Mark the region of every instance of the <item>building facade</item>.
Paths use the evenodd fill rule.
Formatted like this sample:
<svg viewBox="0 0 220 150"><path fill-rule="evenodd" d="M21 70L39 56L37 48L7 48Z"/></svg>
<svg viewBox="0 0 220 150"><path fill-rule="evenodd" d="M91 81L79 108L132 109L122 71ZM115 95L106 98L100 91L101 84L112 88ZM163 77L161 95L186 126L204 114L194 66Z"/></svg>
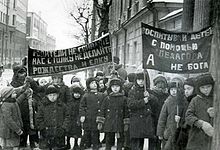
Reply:
<svg viewBox="0 0 220 150"><path fill-rule="evenodd" d="M48 34L46 40L46 50L52 50L56 49L56 40L53 36Z"/></svg>
<svg viewBox="0 0 220 150"><path fill-rule="evenodd" d="M29 46L33 48L40 49L46 49L47 32L47 24L39 15L34 12L28 12L27 21L27 38Z"/></svg>
<svg viewBox="0 0 220 150"><path fill-rule="evenodd" d="M1 63L11 66L10 65L16 62L19 63L22 58L26 55L27 55L27 51L26 32L26 21L28 4L28 0L0 0L0 45Z"/></svg>
<svg viewBox="0 0 220 150"><path fill-rule="evenodd" d="M121 59L120 63L124 65L125 69L129 72L135 72L137 69L142 68L142 50L141 27L141 22L157 27L166 29L171 30L175 30L177 31L181 29L181 15L177 16L178 13L169 14L182 8L184 2L180 0L177 2L170 0L155 0L151 1L145 0L119 0L117 1L113 1L110 14L110 26L109 26L112 37L112 45L113 53ZM176 25L172 24L176 21Z"/></svg>

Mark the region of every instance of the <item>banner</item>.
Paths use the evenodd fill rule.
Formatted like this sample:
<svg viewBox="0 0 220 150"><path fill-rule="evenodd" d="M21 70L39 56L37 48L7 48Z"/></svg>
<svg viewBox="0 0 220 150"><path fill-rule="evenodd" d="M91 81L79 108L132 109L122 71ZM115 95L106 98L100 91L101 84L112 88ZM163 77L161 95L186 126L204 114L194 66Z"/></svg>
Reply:
<svg viewBox="0 0 220 150"><path fill-rule="evenodd" d="M208 72L210 67L211 46L213 31L212 27L209 27L198 32L189 33L179 32L173 32L161 29L155 28L146 24L142 23L142 34L143 68L146 69L153 69L165 72L174 73L199 73Z"/></svg>
<svg viewBox="0 0 220 150"><path fill-rule="evenodd" d="M86 45L82 45L77 47L67 49L57 50L48 50L48 51L29 48L28 53L28 74L31 76L38 76L51 75L55 73L65 72L75 71L107 63L112 61L112 54L110 44L110 38L108 34L100 39Z"/></svg>

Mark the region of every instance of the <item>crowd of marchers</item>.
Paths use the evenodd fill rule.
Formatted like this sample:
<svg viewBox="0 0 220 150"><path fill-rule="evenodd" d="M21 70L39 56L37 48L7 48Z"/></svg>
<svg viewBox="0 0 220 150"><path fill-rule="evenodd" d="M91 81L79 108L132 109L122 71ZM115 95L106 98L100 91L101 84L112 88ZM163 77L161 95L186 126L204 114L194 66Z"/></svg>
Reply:
<svg viewBox="0 0 220 150"><path fill-rule="evenodd" d="M27 68L23 65L14 66L13 71L14 75L10 84L2 78L3 66L0 67L0 149L7 150L35 149L50 150L66 150L70 149L79 150L90 148L97 150L105 144L105 149L110 150L114 145L119 150L144 150L144 140L148 138L148 150L210 150L214 130L213 125L214 111L213 102L214 81L210 73L203 74L193 78L174 77L168 82L166 78L160 73L152 79L154 87L150 87L150 79L147 71L126 74L128 73L121 66L117 57L114 60L116 64L109 69L114 68L107 77L102 71L98 71L95 76L86 79L86 87L83 87L79 78L75 76L72 77L70 87L66 86L63 80L63 73L52 74L52 80L48 81L44 78L33 79L27 75ZM100 142L100 133L104 133L104 139ZM69 142L71 138L74 138L74 143Z"/></svg>

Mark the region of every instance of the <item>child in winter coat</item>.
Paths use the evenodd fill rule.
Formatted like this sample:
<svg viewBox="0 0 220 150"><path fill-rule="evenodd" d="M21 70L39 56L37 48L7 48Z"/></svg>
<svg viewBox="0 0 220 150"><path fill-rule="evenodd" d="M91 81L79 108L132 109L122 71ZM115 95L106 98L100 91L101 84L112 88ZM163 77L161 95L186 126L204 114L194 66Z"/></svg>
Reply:
<svg viewBox="0 0 220 150"><path fill-rule="evenodd" d="M196 149L203 150L210 150L211 148L212 138L214 130L213 125L214 110L213 105L213 95L214 81L211 75L212 74L205 74L198 76L196 79L197 92L197 96L192 99L188 107L186 114L186 120L187 124L191 126L189 133L188 141L187 146L187 150L198 150Z"/></svg>
<svg viewBox="0 0 220 150"><path fill-rule="evenodd" d="M157 107L157 99L151 93L150 95L149 84L149 77L147 72L143 73L137 73L136 76L136 82L134 87L130 90L128 98L128 107L130 110L130 128L131 148L133 150L143 150L144 142L144 138L149 138L150 142L149 143L149 150L153 149L154 146L150 144L152 144L151 139L155 139L155 125L158 105ZM145 92L144 84L146 84L147 88ZM144 83L144 78L146 78L146 83Z"/></svg>
<svg viewBox="0 0 220 150"><path fill-rule="evenodd" d="M77 86L71 86L70 90L71 92L72 98L72 102L69 103L70 107L70 129L67 135L68 135L67 142L68 147L70 147L70 137L73 137L74 139L74 145L73 150L75 150L79 149L78 142L78 138L81 138L82 134L82 131L79 116L79 109L80 101L84 93L83 89Z"/></svg>
<svg viewBox="0 0 220 150"><path fill-rule="evenodd" d="M21 114L17 101L16 102L17 93L13 87L6 87L0 91L1 96L2 104L0 104L0 147L1 147L5 150L18 150L18 149L20 142L20 135L24 134L23 133L22 129L23 125Z"/></svg>
<svg viewBox="0 0 220 150"><path fill-rule="evenodd" d="M162 139L163 141L163 145L162 149L165 150L177 150L180 148L174 143L177 129L178 128L181 126L182 126L182 120L184 120L184 115L187 108L188 104L185 98L184 99L183 88L183 81L180 79L176 80L174 80L170 82L169 89L170 96L165 101L161 111L160 114L157 127L157 135L161 141Z"/></svg>
<svg viewBox="0 0 220 150"><path fill-rule="evenodd" d="M115 140L115 133L117 137L117 148L118 150L122 150L123 145L124 137L123 133L124 129L128 130L129 118L128 119L129 114L128 113L127 102L126 98L122 89L122 84L120 79L116 78L112 79L109 84L108 94L109 94L104 100L102 104L99 116L98 116L96 121L98 122L98 129L100 130L103 128L106 135L106 150L111 150L112 144Z"/></svg>
<svg viewBox="0 0 220 150"><path fill-rule="evenodd" d="M43 104L39 106L39 108L36 119L38 130L39 128L40 134L40 140L39 145L41 149L57 149L62 150L66 149L65 144L65 133L68 132L70 121L69 110L65 103L63 103L59 96L59 90L57 86L55 85L49 85L46 90L46 95L43 100Z"/></svg>
<svg viewBox="0 0 220 150"><path fill-rule="evenodd" d="M99 132L97 128L96 118L98 114L98 110L100 109L102 102L104 98L105 97L103 93L98 92L98 88L97 79L92 77L90 78L88 78L86 82L87 90L88 90L84 95L80 103L80 110L79 112L80 116L80 120L83 124L84 134L82 138L81 146L85 146L88 147L90 146L90 141L86 141L91 138L91 142L93 145L93 149L96 150L98 149L100 141L99 140Z"/></svg>

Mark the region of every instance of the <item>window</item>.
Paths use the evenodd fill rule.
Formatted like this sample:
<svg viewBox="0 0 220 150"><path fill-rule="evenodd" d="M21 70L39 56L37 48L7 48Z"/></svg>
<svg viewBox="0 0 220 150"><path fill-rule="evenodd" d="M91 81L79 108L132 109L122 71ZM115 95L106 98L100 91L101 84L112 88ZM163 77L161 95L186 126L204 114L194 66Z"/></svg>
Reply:
<svg viewBox="0 0 220 150"><path fill-rule="evenodd" d="M136 63L137 51L137 42L135 40L134 44L133 55L132 60L132 64L135 64Z"/></svg>
<svg viewBox="0 0 220 150"><path fill-rule="evenodd" d="M13 15L13 19L12 17L13 21L12 19L12 25L15 25L16 23L16 15Z"/></svg>
<svg viewBox="0 0 220 150"><path fill-rule="evenodd" d="M139 10L139 1L137 0L135 1L134 10L136 14Z"/></svg>
<svg viewBox="0 0 220 150"><path fill-rule="evenodd" d="M127 18L128 20L131 16L131 12L132 4L132 0L129 0L129 4L127 10Z"/></svg>
<svg viewBox="0 0 220 150"><path fill-rule="evenodd" d="M4 13L0 12L0 22L2 22L3 18L3 14Z"/></svg>
<svg viewBox="0 0 220 150"><path fill-rule="evenodd" d="M13 3L13 7L15 10L16 6L16 0L14 0Z"/></svg>
<svg viewBox="0 0 220 150"><path fill-rule="evenodd" d="M130 60L129 62L130 58L130 44L127 44L127 49L126 60L126 64L129 64Z"/></svg>
<svg viewBox="0 0 220 150"><path fill-rule="evenodd" d="M120 18L122 16L123 12L123 0L121 0L120 7Z"/></svg>

